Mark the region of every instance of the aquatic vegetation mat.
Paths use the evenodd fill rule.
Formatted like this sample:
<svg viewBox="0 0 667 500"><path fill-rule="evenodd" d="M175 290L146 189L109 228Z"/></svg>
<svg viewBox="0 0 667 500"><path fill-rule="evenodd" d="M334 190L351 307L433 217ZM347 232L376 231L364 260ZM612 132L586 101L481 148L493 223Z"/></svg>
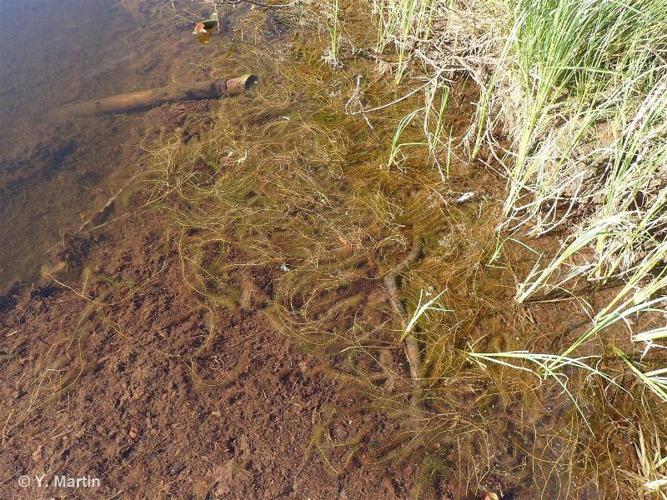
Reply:
<svg viewBox="0 0 667 500"><path fill-rule="evenodd" d="M329 356L335 365L327 374L345 381L351 392L364 395L364 404L335 409L314 431L313 446L337 474L353 459L380 466L387 461L417 463L421 476L416 493L444 491L455 496L528 491L553 497L637 492L638 463L655 475L664 464L645 455L661 452L657 440L664 426L658 402L629 380L640 359L619 355L610 339L622 347L628 336L616 321L605 323L608 346L595 351L587 327L590 310L569 297L548 294L545 301L515 300L517 282L534 272L540 254L553 255L561 245L553 235L529 242L518 233L499 229L506 215L503 165L492 147L481 146L471 161L462 142L478 114L480 96L461 65L423 78L428 59L419 52L443 18L437 2L374 2L380 38L364 28L371 18L370 6L335 2L334 6L299 18L310 28L287 34L283 42L244 53L241 71L265 70L253 95L222 103L211 124L200 124L196 140L168 137L153 152L156 172L151 203L171 214L180 227L180 254L184 279L209 307L236 310L259 306L277 327L317 355ZM369 412L389 414L395 424L382 443L368 443L369 428L339 441L331 431L338 420ZM597 303L618 292L615 282L585 290L584 303ZM634 453L625 443L651 432L651 452Z"/></svg>

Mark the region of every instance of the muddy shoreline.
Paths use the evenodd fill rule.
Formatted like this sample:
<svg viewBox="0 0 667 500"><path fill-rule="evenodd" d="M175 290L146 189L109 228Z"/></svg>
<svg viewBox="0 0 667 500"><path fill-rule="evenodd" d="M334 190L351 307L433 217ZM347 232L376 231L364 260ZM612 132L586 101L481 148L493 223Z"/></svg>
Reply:
<svg viewBox="0 0 667 500"><path fill-rule="evenodd" d="M273 267L255 267L236 276L241 288L238 309L211 309L202 304L201 296L184 282L182 257L171 221L157 209L145 207L150 192L140 189L96 221L100 228L65 234L46 275L17 291L0 309L1 350L0 371L12 383L3 385L2 399L10 410L4 414L0 467L4 472L0 482L2 490L18 497L44 492L34 483L26 488L19 483L21 476L40 477L99 478L101 485L67 492L77 497L189 495L213 498L405 498L422 488L442 498L480 498L479 492L453 475L424 478L409 457L388 459L402 431L401 417L373 409L377 395L366 394L364 386L340 376L347 369L343 357L318 352L277 330L265 311L274 298L274 281L281 271ZM148 113L145 120L161 122L164 133L177 134L186 142L198 134L211 103L166 104ZM493 489L520 493L500 475L486 481ZM322 450L319 446L322 440L351 444ZM62 494L63 488L51 487L49 493ZM230 264L238 263L239 256L231 256ZM407 374L407 365L394 367Z"/></svg>
<svg viewBox="0 0 667 500"><path fill-rule="evenodd" d="M370 399L327 374L335 369L330 359L304 351L304 347L276 330L263 311L272 298L274 269L260 269L240 277L247 299L237 311L203 308L200 296L184 283L181 259L171 220L154 208L145 207L147 196L144 181L96 216L127 179L148 168L142 155L130 148L115 156L114 170L103 179L85 216L96 220L82 231L72 222L60 230L59 241L41 255L42 278L34 272L7 289L0 302L0 370L4 381L1 398L8 411L3 411L0 490L17 498L47 494L85 498L183 496L226 498L361 498L405 498L415 483L414 467L404 463L375 463L373 450L358 450L351 462L347 448L324 455L312 443L319 426L342 441L373 429L365 447L382 443L382 434L399 428L388 416L368 411L345 419L346 409L363 407ZM150 144L164 134L177 134L186 142L198 133L187 124L206 119L213 102L166 104L137 117L104 119L111 130L122 127L117 137ZM33 189L49 179L73 175L72 167L60 169L94 133L84 128L76 143L54 139L34 149L28 170L18 162L13 172L5 170L4 194ZM58 477L99 479L83 488L67 489L56 483ZM137 18L146 15L148 2L129 2ZM46 474L46 490L34 479ZM22 482L25 475L33 480L26 487Z"/></svg>
<svg viewBox="0 0 667 500"><path fill-rule="evenodd" d="M211 313L202 308L195 293L183 287L178 254L168 232L155 231L164 224L156 213L139 210L93 238L80 237L61 253L69 269L54 280L41 280L20 296L16 304L1 314L3 379L14 381L3 385L2 400L13 408L3 423L2 491L19 496L39 494L39 488L21 488L17 482L21 475L63 474L69 477L91 476L101 478L100 489L73 493L82 497L184 495L244 498L367 496L399 499L407 494L414 478L402 466L365 466L355 461L335 477L310 443L314 426L332 409L358 405L360 395L348 395L326 375L328 361L307 354L275 330L258 309L251 307L232 314ZM336 434L353 436L360 427L374 426L379 437L392 423L376 414L336 425ZM270 299L271 280L261 276L247 277L246 287ZM85 283L72 277L85 269L90 277Z"/></svg>

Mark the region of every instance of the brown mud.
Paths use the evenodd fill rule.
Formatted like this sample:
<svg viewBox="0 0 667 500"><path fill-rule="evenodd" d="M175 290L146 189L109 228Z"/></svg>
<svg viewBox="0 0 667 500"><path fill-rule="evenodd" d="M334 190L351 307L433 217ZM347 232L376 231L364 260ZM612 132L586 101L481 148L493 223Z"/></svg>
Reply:
<svg viewBox="0 0 667 500"><path fill-rule="evenodd" d="M86 119L44 134L39 146L20 147L31 139L17 139L15 157L3 171L2 198L8 201L3 238L14 245L3 245L3 261L13 263L2 276L8 279L46 263L50 251L55 265L42 266L47 274L29 286L10 290L0 304L0 365L3 404L0 489L3 496L21 498L64 495L84 498L185 496L239 498L347 498L404 498L413 483L414 467L408 464L364 464L363 443L355 447L355 459L340 470L332 470L351 458L347 447L322 455L313 438L315 428L324 421L331 424L324 432L344 441L361 434L381 443L381 435L397 426L379 414L356 415L352 418L333 418L336 413L359 404L364 395L345 392L345 384L327 376L328 361L304 352L302 346L279 333L262 312L272 297L272 270L256 270L242 274L243 307L232 313L203 307L199 295L184 284L178 244L167 220L153 209L143 207L146 198L131 187L117 194L128 179L147 168L136 142L150 144L163 133L181 129L184 142L190 140L189 119L209 113L210 102L166 104L141 116L105 118L101 128L112 131L103 143L94 139L101 122ZM20 486L20 476L99 477L100 488L71 490ZM48 235L35 253L22 246L21 232L37 226L24 216L47 217ZM175 56L161 56L183 66L176 78L221 77L221 71L201 62L188 76L180 46L164 47ZM85 217L77 221L81 206L61 206L60 193L73 185L86 201ZM128 2L138 19L150 14L149 2ZM79 92L75 98L109 95L110 91L100 87ZM30 211L39 197L44 215ZM48 220L48 212L69 224ZM90 183L81 182L80 176L90 176Z"/></svg>
<svg viewBox="0 0 667 500"><path fill-rule="evenodd" d="M358 395L346 395L342 385L325 376L327 362L306 354L276 330L255 305L231 314L213 314L202 307L195 292L184 290L178 252L168 232L160 231L162 220L152 211L137 211L129 218L93 238L74 238L61 255L73 275L84 267L90 271L88 282L62 279L71 289L48 279L35 284L10 310L0 315L2 338L2 400L10 411L3 411L0 489L8 495L24 498L66 493L59 489L20 488L17 482L20 475L56 475L101 477L101 488L66 492L86 498L182 496L241 498L311 497L316 498L349 497L404 498L412 481L410 466L364 467L357 460L335 477L311 443L313 427L335 409L357 404ZM372 428L377 440L393 424L376 415L346 420L332 430L338 437L353 436L362 428ZM254 273L244 276L244 286L258 303L271 298L271 273Z"/></svg>

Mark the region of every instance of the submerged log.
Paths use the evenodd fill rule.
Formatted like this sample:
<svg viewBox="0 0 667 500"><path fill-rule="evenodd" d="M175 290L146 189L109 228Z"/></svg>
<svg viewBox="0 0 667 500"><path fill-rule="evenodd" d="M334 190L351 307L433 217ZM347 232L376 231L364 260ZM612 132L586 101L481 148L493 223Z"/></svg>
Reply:
<svg viewBox="0 0 667 500"><path fill-rule="evenodd" d="M104 98L86 101L67 106L59 111L62 117L75 117L116 113L129 113L149 109L168 102L209 99L235 96L240 94L251 87L259 79L254 75L244 75L237 78L192 83L185 85L173 85L147 90L120 94Z"/></svg>

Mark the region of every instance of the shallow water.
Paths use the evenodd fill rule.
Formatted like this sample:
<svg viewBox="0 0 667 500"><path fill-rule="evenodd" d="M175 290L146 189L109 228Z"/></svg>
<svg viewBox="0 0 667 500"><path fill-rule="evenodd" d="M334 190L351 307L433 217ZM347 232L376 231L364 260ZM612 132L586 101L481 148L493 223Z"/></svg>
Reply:
<svg viewBox="0 0 667 500"><path fill-rule="evenodd" d="M18 153L27 142L38 140L49 112L66 103L120 88L122 81L133 75L130 62L137 58L139 49L126 42L128 36L140 27L133 18L114 1L106 0L91 2L72 0L61 2L51 2L40 0L3 0L0 4L0 43L2 47L2 65L0 69L0 101L3 111L3 123L2 146L5 153Z"/></svg>
<svg viewBox="0 0 667 500"><path fill-rule="evenodd" d="M351 57L336 71L323 61L327 38L293 32L288 43L252 48L253 33L268 37L261 16L244 20L249 31L229 45L226 32L202 46L190 35L193 27L150 7L170 5L158 0L85 3L1 2L2 66L0 93L3 112L0 145L0 286L35 275L64 231L74 229L148 161L138 145L147 146L163 163L164 201L183 217L179 249L189 283L213 309L254 309L273 304L266 313L278 328L320 349L349 353L341 366L349 372L376 377L385 385L363 387L408 424L415 416L406 396L412 388L399 340L405 314L391 308L382 278L397 267L416 240L423 246L419 260L402 272L401 297L407 310L415 312L427 297L442 296L445 309L420 318L419 334L424 340L425 379L432 380L419 439L424 449L414 455L426 470L439 471L463 497L471 478L487 465L487 471L472 481L533 486L532 475L553 478L560 460L571 460L560 448L572 445L570 428L579 431L580 422L558 386L556 396L538 397L531 392L535 382L505 368L487 371L467 358L467 351L492 352L532 347L541 352L539 331L512 300L516 279L534 264L522 247L498 259L493 256L499 244L496 231L504 183L480 163L470 163L454 148L451 174L443 178L430 163L419 126L407 129L399 161L388 160L392 137L403 116L424 104L420 96L362 118L346 113L348 107L372 109L407 93L367 59ZM188 127L159 136L175 105L139 114L66 119L54 118L62 106L84 100L169 84L245 73L258 72L263 81L256 93L226 101L209 118L210 130L192 141L183 139ZM456 82L445 121L458 142L473 114L476 95L462 82ZM368 430L367 440L374 459L387 461L412 452L409 445L379 443ZM319 442L319 450L344 464L351 441L338 441ZM554 332L577 316L565 310L559 315L533 310L530 314L547 316ZM370 46L365 18L357 36L362 46ZM27 31L21 21L38 13L39 20ZM541 457L537 465L530 465L529 455ZM115 282L98 276L98 286ZM467 202L458 201L472 191L476 195ZM266 298L256 283L266 283ZM391 387L403 376L403 386Z"/></svg>
<svg viewBox="0 0 667 500"><path fill-rule="evenodd" d="M112 193L114 183L120 186L138 160L137 149L147 131L161 125L147 121L144 114L71 119L58 113L63 106L89 99L179 82L209 79L206 58L212 47L197 44L193 39L188 21L170 15L165 3L134 0L66 0L57 2L46 0L0 0L0 294L18 280L28 280L36 275L66 231L75 230L93 209L102 205Z"/></svg>

